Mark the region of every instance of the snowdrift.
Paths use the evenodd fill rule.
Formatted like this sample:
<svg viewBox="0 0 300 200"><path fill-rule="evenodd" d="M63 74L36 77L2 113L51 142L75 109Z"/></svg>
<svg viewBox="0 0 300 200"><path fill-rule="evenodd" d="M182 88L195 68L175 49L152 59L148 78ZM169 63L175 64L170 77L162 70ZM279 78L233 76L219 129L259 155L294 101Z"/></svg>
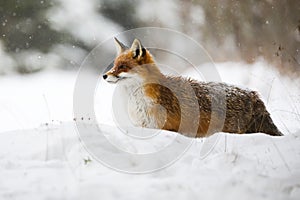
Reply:
<svg viewBox="0 0 300 200"><path fill-rule="evenodd" d="M261 199L300 199L300 114L298 80L291 80L275 72L263 60L251 65L240 63L218 63L217 67L223 82L238 85L259 91L275 123L286 136L274 137L261 133L241 135L218 133L209 138L197 139L188 138L172 132L129 127L127 133L117 128L111 108L111 99L114 95L112 86L99 87L95 99L95 108L97 112L97 125L85 119L74 122L72 114L72 103L73 87L76 80L76 73L57 70L52 70L26 76L11 75L0 79L0 121L0 199L132 199ZM163 151L170 145L179 151ZM78 125L89 131L83 133L78 129ZM144 155L154 155L149 159L144 159ZM141 155L129 157L128 154ZM194 75L187 71L186 75Z"/></svg>

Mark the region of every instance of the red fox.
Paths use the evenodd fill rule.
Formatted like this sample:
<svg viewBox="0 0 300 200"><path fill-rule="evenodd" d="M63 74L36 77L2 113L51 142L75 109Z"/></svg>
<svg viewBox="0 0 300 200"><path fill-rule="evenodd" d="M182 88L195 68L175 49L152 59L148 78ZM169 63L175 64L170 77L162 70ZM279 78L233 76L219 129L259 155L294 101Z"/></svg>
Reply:
<svg viewBox="0 0 300 200"><path fill-rule="evenodd" d="M149 128L161 129L178 132L184 135L192 137L205 137L217 132L239 133L237 134L261 132L274 136L279 136L283 135L274 124L263 102L255 91L246 90L241 88L223 83L211 82L201 82L188 78L167 76L162 73L157 66L151 53L141 43L138 39L134 40L130 48L129 48L115 38L115 42L117 49L117 56L114 61L112 68L103 75L103 79L110 83L117 83L121 85L129 97L129 114L134 125ZM196 130L192 127L196 126Z"/></svg>

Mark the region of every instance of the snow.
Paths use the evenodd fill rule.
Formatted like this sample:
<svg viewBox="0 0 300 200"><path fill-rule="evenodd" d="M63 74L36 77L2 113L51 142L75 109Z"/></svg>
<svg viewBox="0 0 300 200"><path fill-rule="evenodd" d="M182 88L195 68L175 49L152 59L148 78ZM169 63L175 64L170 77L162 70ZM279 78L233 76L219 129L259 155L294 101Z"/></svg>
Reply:
<svg viewBox="0 0 300 200"><path fill-rule="evenodd" d="M228 83L238 85L259 91L275 122L286 136L280 137L271 137L262 133L242 135L219 133L207 139L191 139L172 132L129 127L124 131L116 127L115 120L111 106L111 101L115 94L113 86L100 81L95 95L96 101L95 107L97 118L97 124L87 119L73 121L72 108L73 89L78 73L51 69L27 76L14 75L0 77L0 118L1 122L0 131L0 199L300 199L300 165L299 90L296 84L298 80L292 80L279 74L262 60L250 65L243 63L217 63L216 66L222 80ZM123 157L121 152L144 156L163 150L170 144L187 151L178 151L176 155L162 152L148 161L133 156ZM147 173L136 174L123 172L140 172L162 166L162 169ZM78 127L84 127L88 134L78 133ZM165 165L168 158L175 161L166 167ZM129 137L128 133L145 138ZM185 75L194 75L188 70ZM100 129L103 134L94 134Z"/></svg>
<svg viewBox="0 0 300 200"><path fill-rule="evenodd" d="M4 76L0 78L0 89L1 93L0 100L0 121L1 119L0 133L6 131L20 129L28 129L37 127L45 123L56 123L60 121L72 120L72 100L73 88L76 77L76 72L69 72L61 70L49 70L49 71L27 75L14 75Z"/></svg>

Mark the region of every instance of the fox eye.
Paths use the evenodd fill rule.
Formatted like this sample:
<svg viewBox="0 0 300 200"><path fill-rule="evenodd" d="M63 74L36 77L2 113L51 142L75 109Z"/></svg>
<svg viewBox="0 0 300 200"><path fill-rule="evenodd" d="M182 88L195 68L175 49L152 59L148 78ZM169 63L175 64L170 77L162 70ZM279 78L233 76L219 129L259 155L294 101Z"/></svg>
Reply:
<svg viewBox="0 0 300 200"><path fill-rule="evenodd" d="M128 67L125 65L121 65L120 64L119 69L126 69Z"/></svg>

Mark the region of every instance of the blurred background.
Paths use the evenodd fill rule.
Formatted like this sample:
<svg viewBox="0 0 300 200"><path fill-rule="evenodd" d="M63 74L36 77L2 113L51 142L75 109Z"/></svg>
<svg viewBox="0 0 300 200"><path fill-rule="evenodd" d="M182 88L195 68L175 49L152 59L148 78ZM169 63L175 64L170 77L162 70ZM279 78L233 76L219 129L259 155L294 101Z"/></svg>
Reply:
<svg viewBox="0 0 300 200"><path fill-rule="evenodd" d="M49 68L59 68L67 70L77 70L87 54L97 45L104 40L122 31L138 27L151 26L169 28L185 33L203 45L215 62L233 61L251 63L262 58L282 74L293 77L300 75L300 0L165 0L140 1L136 0L88 0L84 1L78 0L0 0L0 75L16 73L24 74L32 73Z"/></svg>

